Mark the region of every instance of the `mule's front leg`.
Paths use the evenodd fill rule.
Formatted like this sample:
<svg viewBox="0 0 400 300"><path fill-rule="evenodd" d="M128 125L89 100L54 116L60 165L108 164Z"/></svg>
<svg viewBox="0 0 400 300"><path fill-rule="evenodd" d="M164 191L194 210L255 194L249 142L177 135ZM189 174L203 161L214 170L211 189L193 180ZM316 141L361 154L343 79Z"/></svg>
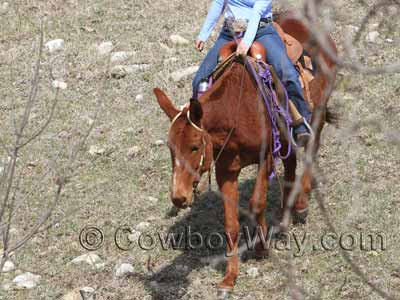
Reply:
<svg viewBox="0 0 400 300"><path fill-rule="evenodd" d="M224 226L227 242L226 256L227 260L226 272L223 280L219 285L220 293L225 293L231 291L235 284L238 273L238 248L240 224L238 218L238 202L239 198L238 191L238 179L239 171L226 171L217 167L216 172L217 182L223 195L224 215Z"/></svg>
<svg viewBox="0 0 400 300"><path fill-rule="evenodd" d="M249 204L250 208L250 212L254 215L256 221L261 230L263 237L262 237L266 242L267 234L267 226L265 217L264 212L267 205L267 201L266 199L268 187L268 177L271 173L271 163L264 160L259 166L255 187L251 198ZM265 243L261 241L256 244L256 258L265 258L268 254L268 249L265 248Z"/></svg>

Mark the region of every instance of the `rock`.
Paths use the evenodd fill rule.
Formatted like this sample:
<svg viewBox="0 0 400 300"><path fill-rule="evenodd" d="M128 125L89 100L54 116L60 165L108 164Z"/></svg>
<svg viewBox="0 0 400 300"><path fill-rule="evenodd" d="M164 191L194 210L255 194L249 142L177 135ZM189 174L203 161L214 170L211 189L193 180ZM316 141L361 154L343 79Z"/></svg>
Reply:
<svg viewBox="0 0 400 300"><path fill-rule="evenodd" d="M8 12L9 8L9 3L7 2L5 2L1 4L0 7L0 14L6 14Z"/></svg>
<svg viewBox="0 0 400 300"><path fill-rule="evenodd" d="M178 58L176 57L171 57L165 60L164 61L163 63L166 64L172 64L178 61Z"/></svg>
<svg viewBox="0 0 400 300"><path fill-rule="evenodd" d="M125 51L122 51L118 52L112 53L111 58L111 62L122 62L127 60L135 54L136 53L132 51L130 52Z"/></svg>
<svg viewBox="0 0 400 300"><path fill-rule="evenodd" d="M188 67L188 68L176 71L171 74L171 78L176 82L177 82L191 75L192 75L198 71L199 67L197 66L191 66L193 67Z"/></svg>
<svg viewBox="0 0 400 300"><path fill-rule="evenodd" d="M158 198L157 198L150 196L149 195L148 200L151 204L156 204L158 202Z"/></svg>
<svg viewBox="0 0 400 300"><path fill-rule="evenodd" d="M128 240L133 243L137 243L140 237L141 233L140 231L132 230L131 234L128 235Z"/></svg>
<svg viewBox="0 0 400 300"><path fill-rule="evenodd" d="M13 280L13 284L14 283L19 287L30 289L34 288L39 284L41 276L40 275L36 275L29 272L16 276Z"/></svg>
<svg viewBox="0 0 400 300"><path fill-rule="evenodd" d="M52 82L52 86L57 89L60 89L65 90L67 88L67 84L65 82L57 80L55 80Z"/></svg>
<svg viewBox="0 0 400 300"><path fill-rule="evenodd" d="M374 43L375 43L380 35L378 31L373 31L368 33L366 38L367 42Z"/></svg>
<svg viewBox="0 0 400 300"><path fill-rule="evenodd" d="M258 276L259 274L258 268L254 267L250 267L252 268L247 269L246 273L251 277L254 278Z"/></svg>
<svg viewBox="0 0 400 300"><path fill-rule="evenodd" d="M160 140L155 141L154 145L157 146L161 146L165 144L165 142L164 141L160 139Z"/></svg>
<svg viewBox="0 0 400 300"><path fill-rule="evenodd" d="M3 282L1 285L1 289L3 289L5 291L9 291L11 289L12 285L12 283L8 281L7 282Z"/></svg>
<svg viewBox="0 0 400 300"><path fill-rule="evenodd" d="M111 69L111 76L118 79L122 78L129 74L135 73L135 72L148 70L150 67L150 65L148 64L136 64L132 65L126 65L128 66L118 65L116 66Z"/></svg>
<svg viewBox="0 0 400 300"><path fill-rule="evenodd" d="M369 30L374 30L378 28L379 27L379 23L371 23L373 24L369 24L368 27Z"/></svg>
<svg viewBox="0 0 400 300"><path fill-rule="evenodd" d="M91 33L95 32L95 29L89 26L82 26L81 29L86 32Z"/></svg>
<svg viewBox="0 0 400 300"><path fill-rule="evenodd" d="M173 49L162 43L160 43L160 47L168 54L170 54L174 53L174 49Z"/></svg>
<svg viewBox="0 0 400 300"><path fill-rule="evenodd" d="M62 300L82 300L82 298L78 290L74 290L64 295L61 299Z"/></svg>
<svg viewBox="0 0 400 300"><path fill-rule="evenodd" d="M87 253L73 259L72 262L74 264L81 264L85 263L90 265L98 269L104 266L105 265L97 254L93 253Z"/></svg>
<svg viewBox="0 0 400 300"><path fill-rule="evenodd" d="M91 145L93 146L90 146L89 151L88 151L91 156L100 155L105 154L106 150L103 148L99 147L95 145Z"/></svg>
<svg viewBox="0 0 400 300"><path fill-rule="evenodd" d="M182 265L178 264L177 266L176 264L176 270L179 272L187 272L189 270L188 266L184 265Z"/></svg>
<svg viewBox="0 0 400 300"><path fill-rule="evenodd" d="M150 281L149 286L153 289L158 289L159 287L159 285L157 281Z"/></svg>
<svg viewBox="0 0 400 300"><path fill-rule="evenodd" d="M115 276L118 278L124 277L134 273L134 269L132 265L128 263L123 263L121 264L116 266L115 271Z"/></svg>
<svg viewBox="0 0 400 300"><path fill-rule="evenodd" d="M145 231L150 225L150 223L148 222L140 222L140 223L136 225L136 229L139 231Z"/></svg>
<svg viewBox="0 0 400 300"><path fill-rule="evenodd" d="M82 287L84 288L80 289L80 294L82 298L82 300L95 300L95 289L91 287Z"/></svg>
<svg viewBox="0 0 400 300"><path fill-rule="evenodd" d="M179 35L175 35L175 34L170 36L170 42L171 40L172 44L177 45L185 45L189 44L189 41L188 40L184 38Z"/></svg>
<svg viewBox="0 0 400 300"><path fill-rule="evenodd" d="M61 300L95 300L95 289L91 287L84 287L80 289L75 289L70 292L62 297Z"/></svg>
<svg viewBox="0 0 400 300"><path fill-rule="evenodd" d="M65 44L63 39L57 39L49 41L45 44L45 48L51 53L55 53L55 52L64 50Z"/></svg>
<svg viewBox="0 0 400 300"><path fill-rule="evenodd" d="M139 154L140 150L141 149L137 146L132 146L134 147L129 148L127 152L127 156L130 158L133 158Z"/></svg>
<svg viewBox="0 0 400 300"><path fill-rule="evenodd" d="M15 270L15 266L13 262L11 261L6 261L3 267L2 272L10 272Z"/></svg>
<svg viewBox="0 0 400 300"><path fill-rule="evenodd" d="M356 33L359 31L359 27L357 26L352 25L348 25L345 27L345 31L351 39L353 39Z"/></svg>
<svg viewBox="0 0 400 300"><path fill-rule="evenodd" d="M139 102L143 101L144 97L142 94L138 94L135 98L136 103L137 102Z"/></svg>
<svg viewBox="0 0 400 300"><path fill-rule="evenodd" d="M97 51L99 55L103 56L108 54L111 53L114 47L112 42L110 41L106 41L108 42L103 42L97 46Z"/></svg>

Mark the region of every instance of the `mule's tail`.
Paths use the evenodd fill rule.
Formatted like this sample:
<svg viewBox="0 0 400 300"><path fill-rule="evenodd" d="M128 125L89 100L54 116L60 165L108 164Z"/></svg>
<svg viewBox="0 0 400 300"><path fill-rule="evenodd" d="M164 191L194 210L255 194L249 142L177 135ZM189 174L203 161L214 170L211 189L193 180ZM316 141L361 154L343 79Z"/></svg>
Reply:
<svg viewBox="0 0 400 300"><path fill-rule="evenodd" d="M326 121L327 123L335 126L336 127L340 126L339 125L340 117L339 113L331 108L327 107L326 110Z"/></svg>

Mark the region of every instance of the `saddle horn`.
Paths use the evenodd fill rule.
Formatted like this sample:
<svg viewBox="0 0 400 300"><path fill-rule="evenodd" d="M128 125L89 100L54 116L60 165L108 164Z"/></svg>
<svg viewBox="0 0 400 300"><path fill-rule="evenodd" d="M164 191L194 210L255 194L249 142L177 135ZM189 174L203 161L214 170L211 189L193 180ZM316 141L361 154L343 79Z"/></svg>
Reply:
<svg viewBox="0 0 400 300"><path fill-rule="evenodd" d="M228 42L222 46L219 52L219 57L220 61L223 61L228 58L231 54L235 52L237 48L237 45L235 41L231 41L229 42ZM249 51L248 55L256 59L258 55L261 55L261 61L262 59L265 63L266 61L266 50L262 44L256 41L254 41Z"/></svg>

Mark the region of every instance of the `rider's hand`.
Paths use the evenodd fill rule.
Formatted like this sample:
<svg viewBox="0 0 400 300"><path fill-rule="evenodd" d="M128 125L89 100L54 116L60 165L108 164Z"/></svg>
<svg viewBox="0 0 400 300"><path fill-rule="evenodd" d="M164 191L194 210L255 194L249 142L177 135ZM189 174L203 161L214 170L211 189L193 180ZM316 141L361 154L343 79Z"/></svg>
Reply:
<svg viewBox="0 0 400 300"><path fill-rule="evenodd" d="M237 48L236 53L237 56L241 55L242 56L246 56L248 51L249 51L250 46L242 42L240 42Z"/></svg>
<svg viewBox="0 0 400 300"><path fill-rule="evenodd" d="M203 50L204 46L204 41L202 41L198 39L196 39L195 44L195 48L199 51L201 52Z"/></svg>

